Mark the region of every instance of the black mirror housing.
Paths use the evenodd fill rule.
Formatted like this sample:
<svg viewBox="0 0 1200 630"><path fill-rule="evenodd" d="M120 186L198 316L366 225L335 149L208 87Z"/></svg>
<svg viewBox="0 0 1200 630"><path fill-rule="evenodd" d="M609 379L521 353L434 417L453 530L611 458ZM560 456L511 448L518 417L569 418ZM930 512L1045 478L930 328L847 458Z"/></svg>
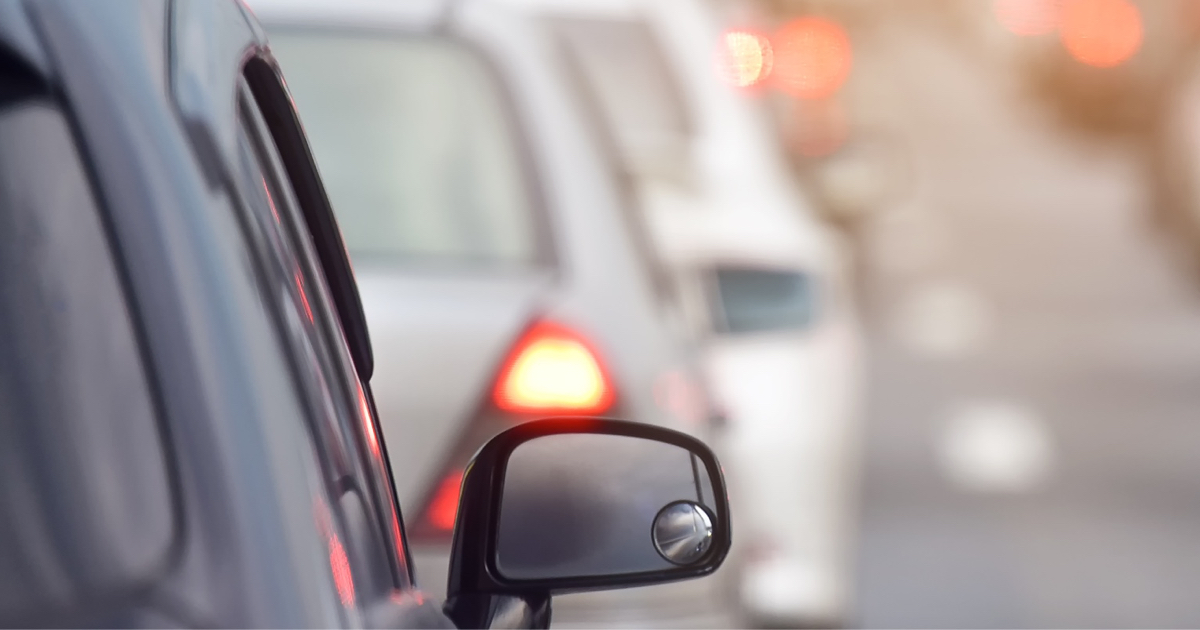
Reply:
<svg viewBox="0 0 1200 630"><path fill-rule="evenodd" d="M549 597L554 594L644 586L708 576L722 564L732 543L730 511L722 471L713 451L696 438L665 428L634 422L577 417L547 419L520 424L496 436L477 453L464 473L452 546L446 612L462 627L487 627L491 608L517 597L525 602L539 626L549 622Z"/></svg>

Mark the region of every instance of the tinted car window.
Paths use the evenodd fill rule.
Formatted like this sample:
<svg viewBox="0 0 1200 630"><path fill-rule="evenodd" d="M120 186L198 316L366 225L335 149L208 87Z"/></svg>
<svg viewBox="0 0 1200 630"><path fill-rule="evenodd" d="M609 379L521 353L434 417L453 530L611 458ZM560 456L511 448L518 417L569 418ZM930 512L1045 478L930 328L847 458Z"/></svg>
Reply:
<svg viewBox="0 0 1200 630"><path fill-rule="evenodd" d="M48 100L32 99L0 104L0 559L0 620L18 620L31 609L59 608L91 599L96 604L155 576L168 556L175 524L166 456L133 324L101 218L68 124L60 109Z"/></svg>
<svg viewBox="0 0 1200 630"><path fill-rule="evenodd" d="M714 272L715 288L713 299L714 325L717 332L732 334L801 329L809 325L814 318L814 300L812 282L809 276L801 272L740 268L719 268Z"/></svg>
<svg viewBox="0 0 1200 630"><path fill-rule="evenodd" d="M428 38L391 38L281 30L272 34L273 50L288 72L288 81L350 251L357 261L468 263L496 265L527 265L539 259L535 218L521 164L521 157L501 94L487 67L473 52L451 41Z"/></svg>

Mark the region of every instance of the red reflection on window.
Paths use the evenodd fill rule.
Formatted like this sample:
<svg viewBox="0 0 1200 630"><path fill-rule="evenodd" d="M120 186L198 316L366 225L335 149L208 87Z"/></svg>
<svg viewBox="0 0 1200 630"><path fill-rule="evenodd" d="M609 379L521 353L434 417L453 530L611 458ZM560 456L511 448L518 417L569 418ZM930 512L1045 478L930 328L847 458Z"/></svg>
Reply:
<svg viewBox="0 0 1200 630"><path fill-rule="evenodd" d="M380 443L376 429L374 416L371 412L370 406L363 389L361 383L356 382L358 401L366 435L368 442L370 448L375 457L379 457L381 453Z"/></svg>
<svg viewBox="0 0 1200 630"><path fill-rule="evenodd" d="M1066 0L1063 6L1060 30L1061 41L1071 55L1080 62L1096 67L1105 68L1118 66L1134 55L1140 47L1143 39L1143 27L1139 8L1128 0Z"/></svg>
<svg viewBox="0 0 1200 630"><path fill-rule="evenodd" d="M392 518L392 531L394 543L394 550L400 565L403 566L408 562L404 552L404 538L401 531L400 522L400 517L396 509L394 503L391 510Z"/></svg>
<svg viewBox="0 0 1200 630"><path fill-rule="evenodd" d="M334 529L332 519L327 504L318 497L314 502L314 517L319 534L325 538L329 553L329 561L331 572L340 601L345 607L352 607L355 603L355 590L352 573L345 549Z"/></svg>
<svg viewBox="0 0 1200 630"><path fill-rule="evenodd" d="M277 224L280 223L279 217L270 189L265 180L265 178L260 178L265 195L270 209Z"/></svg>
<svg viewBox="0 0 1200 630"><path fill-rule="evenodd" d="M852 64L852 51L850 41L844 29L838 23L819 17L810 16L792 20L779 29L774 38L774 61L773 82L779 89L794 97L807 100L828 98L838 91L849 76Z"/></svg>
<svg viewBox="0 0 1200 630"><path fill-rule="evenodd" d="M347 607L353 607L355 603L355 588L349 562L344 547L336 535L330 535L329 540L329 562L337 591L342 604Z"/></svg>
<svg viewBox="0 0 1200 630"><path fill-rule="evenodd" d="M417 590L412 590L408 591L394 591L390 594L389 599L396 604L405 605L424 605L426 599L423 593Z"/></svg>
<svg viewBox="0 0 1200 630"><path fill-rule="evenodd" d="M312 310L305 289L302 276L298 270L294 272L294 280L298 289L300 298L307 317L311 324L314 320Z"/></svg>

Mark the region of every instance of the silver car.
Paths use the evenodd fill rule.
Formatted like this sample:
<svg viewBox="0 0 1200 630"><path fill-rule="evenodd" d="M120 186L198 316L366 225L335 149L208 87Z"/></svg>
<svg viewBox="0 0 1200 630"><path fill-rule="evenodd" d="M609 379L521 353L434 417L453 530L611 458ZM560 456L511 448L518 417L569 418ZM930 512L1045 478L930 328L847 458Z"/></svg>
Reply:
<svg viewBox="0 0 1200 630"><path fill-rule="evenodd" d="M704 433L709 409L658 265L631 223L633 211L570 94L558 77L554 56L541 46L518 10L494 2L261 1L250 4L267 29L310 141L355 267L378 360L373 383L420 579L429 592L441 588L464 463L487 439L518 422L550 415L610 416L663 425L698 435Z"/></svg>

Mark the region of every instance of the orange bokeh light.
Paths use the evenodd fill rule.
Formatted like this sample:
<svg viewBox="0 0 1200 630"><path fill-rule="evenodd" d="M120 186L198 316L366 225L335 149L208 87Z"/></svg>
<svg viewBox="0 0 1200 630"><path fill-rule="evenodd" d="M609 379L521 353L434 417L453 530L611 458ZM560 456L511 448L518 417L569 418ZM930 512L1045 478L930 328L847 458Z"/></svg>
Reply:
<svg viewBox="0 0 1200 630"><path fill-rule="evenodd" d="M995 0L993 7L997 20L1009 31L1019 36L1030 37L1044 35L1054 32L1058 28L1061 8L1061 0Z"/></svg>
<svg viewBox="0 0 1200 630"><path fill-rule="evenodd" d="M732 30L723 34L716 55L716 69L719 78L726 83L735 87L748 88L759 84L769 76L773 65L773 51L769 39L762 35L745 30Z"/></svg>
<svg viewBox="0 0 1200 630"><path fill-rule="evenodd" d="M1062 9L1060 32L1062 43L1073 57L1084 64L1102 68L1113 67L1119 65L1134 55L1141 46L1143 35L1142 19L1138 8L1128 0L1065 0Z"/></svg>
<svg viewBox="0 0 1200 630"><path fill-rule="evenodd" d="M792 20L779 29L774 38L774 83L782 91L797 98L809 100L828 98L838 91L849 76L852 64L852 48L845 30L837 23L823 18L810 16Z"/></svg>

